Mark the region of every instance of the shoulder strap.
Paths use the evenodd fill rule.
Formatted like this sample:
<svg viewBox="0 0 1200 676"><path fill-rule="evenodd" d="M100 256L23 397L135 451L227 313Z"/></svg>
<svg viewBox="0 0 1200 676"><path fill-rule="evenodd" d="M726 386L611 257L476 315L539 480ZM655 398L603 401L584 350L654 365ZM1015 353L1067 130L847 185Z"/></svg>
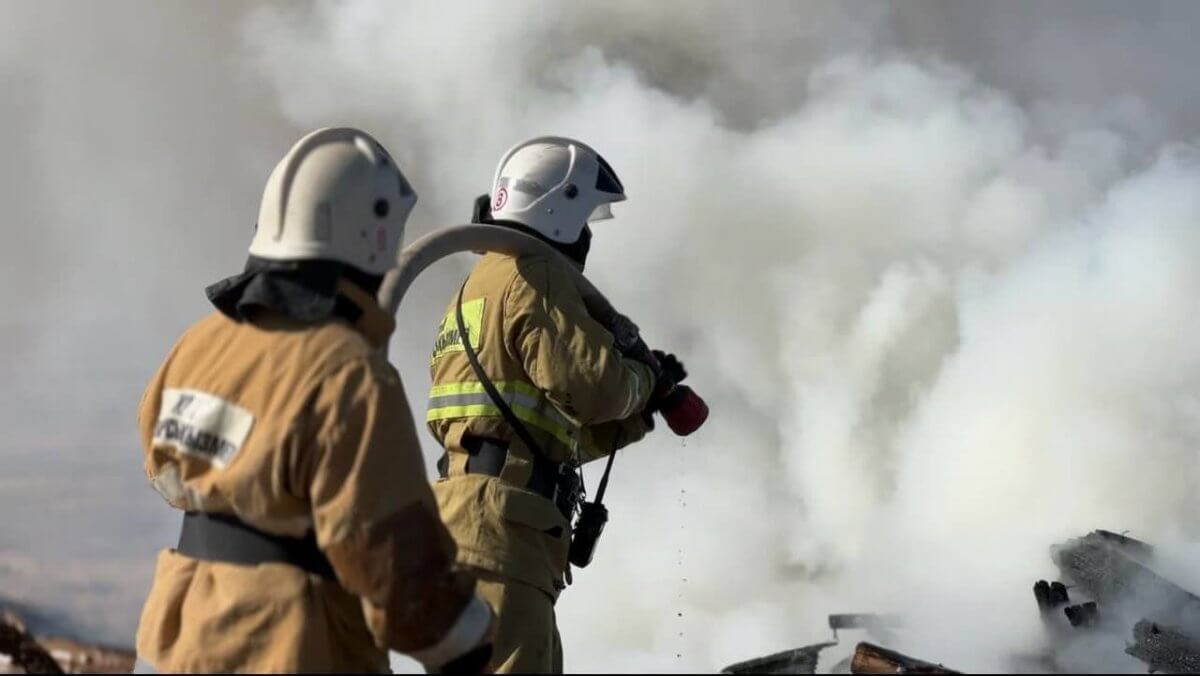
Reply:
<svg viewBox="0 0 1200 676"><path fill-rule="evenodd" d="M594 502L601 505L607 487L614 460L623 435L623 430L618 430L615 437L613 448L606 462L606 466L598 487L596 497Z"/></svg>
<svg viewBox="0 0 1200 676"><path fill-rule="evenodd" d="M476 377L510 426L530 451L545 458L540 448L526 427L516 416L501 396L491 379L487 376L479 362L477 354L470 342L462 311L462 303L466 282L464 281L456 300L456 322L461 345ZM606 490L616 453L620 443L622 432L618 431L612 451L609 455L597 492L595 503L601 503Z"/></svg>
<svg viewBox="0 0 1200 676"><path fill-rule="evenodd" d="M518 419L509 406L503 399L494 384L484 371L479 362L477 354L472 346L463 317L462 302L466 283L465 280L458 294L456 308L456 320L461 344L477 379L499 410L506 421L530 451L540 456L544 456L539 446L523 423Z"/></svg>

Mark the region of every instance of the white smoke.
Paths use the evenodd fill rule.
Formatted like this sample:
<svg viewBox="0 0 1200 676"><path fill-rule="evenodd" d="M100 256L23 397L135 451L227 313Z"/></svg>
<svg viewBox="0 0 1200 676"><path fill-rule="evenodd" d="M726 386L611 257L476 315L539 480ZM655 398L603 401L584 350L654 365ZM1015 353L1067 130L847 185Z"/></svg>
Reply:
<svg viewBox="0 0 1200 676"><path fill-rule="evenodd" d="M629 189L615 220L599 224L588 275L642 326L650 344L680 353L714 412L710 425L684 444L663 429L618 457L609 499L612 521L593 564L558 603L568 670L710 671L738 660L826 638L829 612L898 611L911 625L893 646L965 670L1008 670L1043 641L1029 589L1036 578L1053 578L1047 545L1098 527L1123 530L1181 553L1171 568L1186 583L1200 547L1195 447L1200 438L1200 313L1200 169L1186 111L1198 95L1191 81L1145 44L1180 49L1183 5L1150 4L1145 16L1062 2L1022 19L993 9L872 3L703 4L610 2L594 6L523 2L396 3L362 2L204 12L227 43L178 56L179 66L226 54L199 71L214 95L202 97L149 63L113 93L64 76L62 99L44 99L43 110L73 121L102 119L107 104L128 113L101 126L134 136L149 123L166 132L225 111L169 155L70 135L84 150L135 163L129 180L97 171L79 205L43 217L65 244L84 233L116 258L130 246L84 229L99 204L104 232L117 232L150 262L182 243L207 253L206 262L117 271L93 262L65 288L37 288L49 301L103 315L115 290L133 295L138 349L112 348L125 402L113 402L117 421L89 423L129 447L113 458L138 485L131 412L141 384L184 322L204 309L198 288L238 266L260 181L298 129L351 123L372 130L395 153L422 195L409 236L464 219L503 150L524 137L549 133L577 136L604 152ZM423 276L406 301L393 349L416 410L422 410L427 355L439 316L469 262L467 258ZM93 344L57 332L86 322L19 319L16 334L55 340L22 375L31 382L62 369L49 357ZM153 15L165 37L127 48L141 58L172 50L196 6L171 5ZM1101 657L1078 657L1072 668L1137 669L1111 636ZM65 110L71 83L98 97L82 115ZM3 64L20 71L37 48L0 46ZM0 159L0 174L52 194L47 178L29 179ZM11 193L19 213L39 214L23 189ZM113 58L111 37L85 53ZM1123 54L1134 66L1092 70ZM139 556L166 543L141 535ZM149 495L128 513L160 509ZM85 433L69 427L58 433L77 445ZM44 176L77 178L55 165ZM26 439L41 427L17 422ZM145 279L172 281L146 292ZM25 156L48 164L32 144Z"/></svg>
<svg viewBox="0 0 1200 676"><path fill-rule="evenodd" d="M785 83L769 77L763 87L784 87L796 106L747 128L732 124L709 77L726 41L696 42L713 23L662 24L667 13L622 5L608 18L517 3L495 12L478 5L425 14L383 3L328 7L305 20L268 10L252 22L250 47L296 123L312 126L336 114L368 118L435 178L433 220L457 220L471 195L486 188L493 157L516 139L548 131L587 138L619 168L631 194L616 223L598 226L592 274L660 345L682 352L715 411L711 427L684 448L661 432L618 462L613 525L596 568L582 573L560 603L569 667L591 669L708 669L761 652L796 646L830 610L903 609L920 625L910 644L964 669L1011 669L1011 656L1037 647L1028 588L1045 570L1048 543L1105 524L1153 537L1172 537L1196 506L1187 459L1200 424L1191 414L1194 306L1198 168L1185 151L1167 152L1151 165L1132 165L1130 142L1100 114L1077 127L1039 126L1011 95L982 85L960 68L927 59L835 51L817 63L794 64ZM678 61L692 98L655 86ZM637 40L621 32L666 33L631 56L612 47Z"/></svg>

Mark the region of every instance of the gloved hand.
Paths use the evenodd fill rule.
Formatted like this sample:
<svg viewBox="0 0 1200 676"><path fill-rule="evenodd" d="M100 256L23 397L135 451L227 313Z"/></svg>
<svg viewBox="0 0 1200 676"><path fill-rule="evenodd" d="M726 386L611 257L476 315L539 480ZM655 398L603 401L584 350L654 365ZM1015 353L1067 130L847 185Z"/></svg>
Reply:
<svg viewBox="0 0 1200 676"><path fill-rule="evenodd" d="M672 380L673 384L680 384L687 376L687 372L682 362L673 354L658 350L652 350L652 353L657 360L664 374Z"/></svg>
<svg viewBox="0 0 1200 676"><path fill-rule="evenodd" d="M687 377L687 372L682 363L675 355L658 350L651 350L653 355L658 364L655 383L650 397L646 407L646 412L653 413L662 409L663 405L680 382Z"/></svg>
<svg viewBox="0 0 1200 676"><path fill-rule="evenodd" d="M640 412L641 419L645 427L645 431L648 433L655 430L655 422L653 416L654 412L649 405Z"/></svg>

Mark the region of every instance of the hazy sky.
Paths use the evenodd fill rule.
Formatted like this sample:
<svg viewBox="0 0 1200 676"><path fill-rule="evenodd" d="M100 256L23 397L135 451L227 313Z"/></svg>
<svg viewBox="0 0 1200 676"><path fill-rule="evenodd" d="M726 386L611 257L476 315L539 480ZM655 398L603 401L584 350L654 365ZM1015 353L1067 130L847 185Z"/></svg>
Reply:
<svg viewBox="0 0 1200 676"><path fill-rule="evenodd" d="M396 154L421 195L408 238L465 218L505 148L529 135L574 134L601 150L629 188L615 220L598 225L590 275L659 347L678 351L713 408L713 422L685 446L662 430L617 460L610 523L596 560L558 604L569 669L705 670L824 637L825 612L918 608L921 625L902 645L962 669L1004 669L1039 640L1027 588L1052 573L1045 552L1050 541L1101 526L1171 543L1182 576L1200 562L1194 451L1200 438L1200 233L1196 45L1200 5L1189 2L614 2L80 3L0 2L0 188L5 246L0 247L0 449L7 471L0 473L0 595L69 616L74 629L129 643L157 549L172 544L179 520L144 483L133 422L140 391L178 333L208 310L202 287L241 268L266 173L299 134L318 125L362 125ZM423 411L427 357L440 314L471 258L464 257L426 273L408 296L392 348L416 411ZM1113 637L1102 666L1137 670ZM945 632L965 628L975 639L945 646ZM961 617L963 598L993 612Z"/></svg>

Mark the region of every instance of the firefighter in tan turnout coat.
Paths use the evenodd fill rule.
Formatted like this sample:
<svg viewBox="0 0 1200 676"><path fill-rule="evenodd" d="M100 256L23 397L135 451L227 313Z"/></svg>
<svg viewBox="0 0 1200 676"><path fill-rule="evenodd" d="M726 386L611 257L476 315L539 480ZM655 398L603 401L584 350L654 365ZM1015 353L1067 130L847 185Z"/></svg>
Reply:
<svg viewBox="0 0 1200 676"><path fill-rule="evenodd" d="M569 265L582 268L592 236L586 222L608 216L608 203L624 199L623 188L607 163L589 147L570 139L543 137L518 145L501 160L490 197L490 216L481 219L536 235L565 254L514 257L493 253L484 255L450 304L437 337L431 362L432 384L427 414L428 426L446 451L439 464L442 478L433 485L441 513L458 546L458 560L478 572L480 594L496 608L498 623L492 667L502 672L562 672L562 655L553 606L569 575L568 558L572 519L579 499L577 465L606 455L645 436L652 423L649 415L656 384L655 368L621 355L610 332L589 316ZM498 405L471 363L471 353L504 405ZM523 430L515 429L503 407Z"/></svg>
<svg viewBox="0 0 1200 676"><path fill-rule="evenodd" d="M476 578L455 565L455 546L438 516L399 375L380 353L395 324L373 298L382 276L394 264L415 194L386 150L369 135L354 129L323 129L305 136L282 159L268 180L246 271L207 289L218 311L197 323L180 338L147 387L138 414L146 475L168 504L186 513L178 546L160 553L137 633L140 670L208 672L387 672L387 648L409 654L431 670L478 671L490 657L493 611L475 594Z"/></svg>

